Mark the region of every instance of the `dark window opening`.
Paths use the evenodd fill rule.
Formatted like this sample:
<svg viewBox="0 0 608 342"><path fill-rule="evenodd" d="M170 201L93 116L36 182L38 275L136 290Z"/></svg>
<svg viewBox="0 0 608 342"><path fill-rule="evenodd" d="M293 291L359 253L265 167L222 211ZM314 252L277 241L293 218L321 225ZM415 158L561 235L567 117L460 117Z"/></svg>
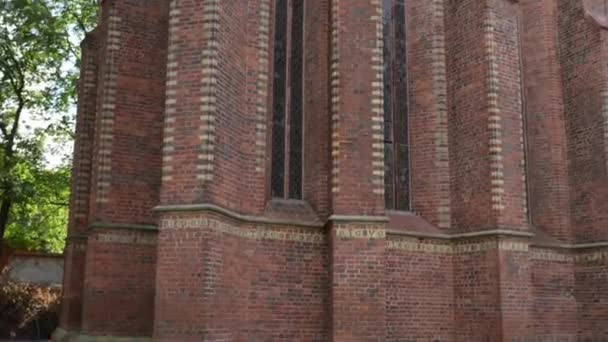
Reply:
<svg viewBox="0 0 608 342"><path fill-rule="evenodd" d="M303 117L303 54L304 0L275 0L275 7L273 81L273 100L271 182L271 195L275 198L283 198L302 199Z"/></svg>
<svg viewBox="0 0 608 342"><path fill-rule="evenodd" d="M387 209L398 210L410 210L410 187L408 106L406 28L406 13L405 0L383 0L383 47L384 63L383 67L384 75L384 126L385 136L384 140L385 154L385 204Z"/></svg>

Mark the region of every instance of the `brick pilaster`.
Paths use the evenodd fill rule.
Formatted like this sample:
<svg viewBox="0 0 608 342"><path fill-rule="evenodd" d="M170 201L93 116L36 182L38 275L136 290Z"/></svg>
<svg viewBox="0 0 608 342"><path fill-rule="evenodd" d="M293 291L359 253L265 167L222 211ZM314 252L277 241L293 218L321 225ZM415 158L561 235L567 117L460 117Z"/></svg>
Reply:
<svg viewBox="0 0 608 342"><path fill-rule="evenodd" d="M385 339L385 296L382 282L385 266L385 231L384 222L378 221L384 213L383 75L382 30L382 2L378 0L333 0L331 11L331 60L330 64L331 82L331 151L332 165L331 190L332 224L331 229L332 341L381 341ZM377 222L364 223L370 219Z"/></svg>
<svg viewBox="0 0 608 342"><path fill-rule="evenodd" d="M169 21L168 55L164 126L163 165L161 203L194 203L204 195L204 189L213 178L215 147L215 124L217 109L218 59L217 52L218 44L217 37L219 0L191 2L174 0L170 2Z"/></svg>
<svg viewBox="0 0 608 342"><path fill-rule="evenodd" d="M91 336L107 335L130 337L148 337L152 335L154 291L154 272L156 261L156 217L151 210L158 204L161 178L162 119L164 107L167 17L168 7L164 0L137 2L122 0L106 0L101 3L102 13L98 30L100 35L98 86L93 161L92 189L90 200L91 215L88 224L83 300L82 333Z"/></svg>
<svg viewBox="0 0 608 342"><path fill-rule="evenodd" d="M411 174L412 210L439 228L449 229L451 225L450 175L449 162L448 117L446 62L445 0L427 1L423 0L407 1L408 68L410 77L410 99L409 104L410 128Z"/></svg>
<svg viewBox="0 0 608 342"><path fill-rule="evenodd" d="M331 68L332 134L332 167L331 188L333 213L341 215L376 215L384 212L384 160L383 133L382 18L382 5L380 0L332 0Z"/></svg>
<svg viewBox="0 0 608 342"><path fill-rule="evenodd" d="M97 32L91 32L81 44L82 52L81 74L78 84L78 102L72 176L68 238L66 246L62 312L60 326L68 330L79 330L81 325L82 307L82 294L84 279L84 268L86 245L86 235L89 216L89 201L95 115L97 87L98 46L97 37Z"/></svg>
<svg viewBox="0 0 608 342"><path fill-rule="evenodd" d="M385 290L383 278L385 274L386 233L384 223L333 222L331 229L331 266L332 298L332 341L384 341L386 336L385 325Z"/></svg>
<svg viewBox="0 0 608 342"><path fill-rule="evenodd" d="M175 0L170 2L169 44L164 126L162 205L174 205L211 203L244 213L260 213L264 210L267 172L269 130L268 126L270 73L271 12L272 4L267 0L252 1L245 5L215 0L194 2L190 1ZM251 194L245 198L241 197L243 193Z"/></svg>
<svg viewBox="0 0 608 342"><path fill-rule="evenodd" d="M166 7L163 1L157 0L138 5L124 0L107 0L102 3L103 17L99 28L101 37L100 64L96 123L91 205L92 222L131 224L155 224L155 218L150 210L158 204L160 184L161 151L166 55Z"/></svg>
<svg viewBox="0 0 608 342"><path fill-rule="evenodd" d="M608 298L606 285L608 281L608 255L605 247L597 246L608 240L608 19L608 2L601 0L568 1L562 0L558 2L559 15L560 53L564 86L564 97L566 124L568 143L571 207L571 221L575 242L600 248L579 249L574 255L575 296L577 304L577 312L579 340L604 340L608 334L606 323L608 316L605 309Z"/></svg>
<svg viewBox="0 0 608 342"><path fill-rule="evenodd" d="M608 82L608 29L597 24L604 12L597 12L594 7L595 1L559 1L559 30L560 54L562 66L562 77L564 85L564 102L569 162L571 219L575 241L581 243L608 241Z"/></svg>
<svg viewBox="0 0 608 342"><path fill-rule="evenodd" d="M453 246L454 261L455 335L457 341L520 341L531 337L532 331L531 271L530 266L528 241L509 237L499 237L495 236L461 240Z"/></svg>
<svg viewBox="0 0 608 342"><path fill-rule="evenodd" d="M305 17L305 26L304 59L305 63L304 86L304 163L303 167L304 183L304 200L308 202L322 220L328 217L330 213L330 198L328 188L328 181L331 176L330 134L331 130L331 118L329 85L330 79L329 63L330 19L330 12L331 0L306 0Z"/></svg>
<svg viewBox="0 0 608 342"><path fill-rule="evenodd" d="M533 225L557 238L571 243L573 234L570 223L570 186L568 176L567 141L565 125L563 93L560 61L559 56L558 25L558 2L551 0L540 1L528 0L521 0L522 23L520 33L522 48L525 95L525 106L527 142L527 164L531 217Z"/></svg>
<svg viewBox="0 0 608 342"><path fill-rule="evenodd" d="M499 228L517 230L527 230L524 148L521 77L518 34L518 4L508 0L491 0L477 1L467 0L463 1L448 1L446 22L448 27L448 82L451 196L452 222L457 231L475 231Z"/></svg>

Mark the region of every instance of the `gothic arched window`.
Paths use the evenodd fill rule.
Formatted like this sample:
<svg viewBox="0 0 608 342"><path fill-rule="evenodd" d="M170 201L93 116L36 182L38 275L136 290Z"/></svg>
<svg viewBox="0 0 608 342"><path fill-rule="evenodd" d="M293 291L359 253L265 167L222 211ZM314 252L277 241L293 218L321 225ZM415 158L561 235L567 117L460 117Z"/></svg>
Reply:
<svg viewBox="0 0 608 342"><path fill-rule="evenodd" d="M275 0L274 27L273 96L271 184L271 195L275 198L302 199L303 115L303 54L304 0Z"/></svg>
<svg viewBox="0 0 608 342"><path fill-rule="evenodd" d="M410 210L410 186L408 104L406 29L406 13L405 0L383 0L383 43L384 65L384 122L385 138L384 142L385 152L385 200L387 209L400 210Z"/></svg>

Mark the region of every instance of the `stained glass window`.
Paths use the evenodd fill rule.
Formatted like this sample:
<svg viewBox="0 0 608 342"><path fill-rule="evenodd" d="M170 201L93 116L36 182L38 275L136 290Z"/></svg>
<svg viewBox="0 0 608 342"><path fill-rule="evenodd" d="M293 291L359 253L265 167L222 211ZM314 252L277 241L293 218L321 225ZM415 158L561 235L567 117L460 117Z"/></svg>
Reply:
<svg viewBox="0 0 608 342"><path fill-rule="evenodd" d="M273 198L291 198L298 199L302 198L303 117L303 24L304 0L275 0L275 7L273 85L272 158L271 171L271 192Z"/></svg>
<svg viewBox="0 0 608 342"><path fill-rule="evenodd" d="M387 209L410 210L410 193L409 145L407 68L406 13L405 0L383 0L383 20L384 88L385 168L385 204Z"/></svg>

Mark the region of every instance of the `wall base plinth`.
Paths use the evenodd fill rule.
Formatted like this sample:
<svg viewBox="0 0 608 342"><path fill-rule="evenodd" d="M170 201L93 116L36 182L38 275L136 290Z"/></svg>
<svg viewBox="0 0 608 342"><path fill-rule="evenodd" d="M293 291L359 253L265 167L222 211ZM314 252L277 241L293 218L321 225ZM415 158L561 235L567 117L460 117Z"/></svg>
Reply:
<svg viewBox="0 0 608 342"><path fill-rule="evenodd" d="M77 331L68 331L61 328L57 328L53 334L51 340L54 342L150 342L153 340L149 337L128 337L120 336L122 337L114 336L91 336L82 334Z"/></svg>

